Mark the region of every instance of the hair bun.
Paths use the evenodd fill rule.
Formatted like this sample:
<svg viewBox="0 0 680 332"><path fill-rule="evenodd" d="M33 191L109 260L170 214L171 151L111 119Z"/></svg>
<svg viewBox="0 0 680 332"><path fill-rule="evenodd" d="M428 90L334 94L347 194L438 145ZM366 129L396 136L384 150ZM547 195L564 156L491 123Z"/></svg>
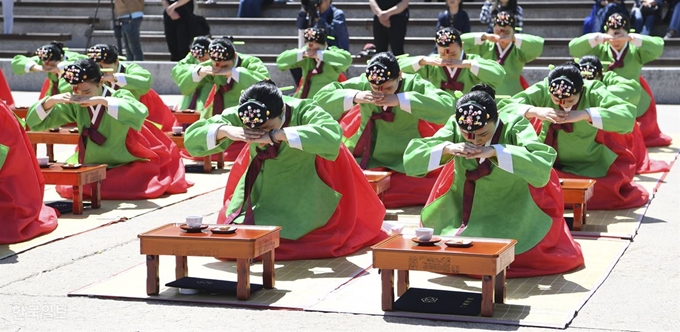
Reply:
<svg viewBox="0 0 680 332"><path fill-rule="evenodd" d="M471 89L470 92L475 91L479 91L484 92L491 96L492 99L495 99L495 90L490 86L486 84L482 83L474 85Z"/></svg>
<svg viewBox="0 0 680 332"><path fill-rule="evenodd" d="M262 83L266 83L270 84L274 86L276 86L276 83L270 78L266 78L261 81Z"/></svg>

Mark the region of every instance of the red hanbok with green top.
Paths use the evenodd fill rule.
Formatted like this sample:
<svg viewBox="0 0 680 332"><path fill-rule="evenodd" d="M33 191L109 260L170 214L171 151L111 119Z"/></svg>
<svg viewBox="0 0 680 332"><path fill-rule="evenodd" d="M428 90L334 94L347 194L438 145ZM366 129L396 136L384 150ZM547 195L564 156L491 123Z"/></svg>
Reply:
<svg viewBox="0 0 680 332"><path fill-rule="evenodd" d="M26 241L38 236L52 232L56 228L59 214L55 209L45 206L43 202L44 186L44 178L38 165L32 145L17 118L5 103L0 101L0 158L0 228L0 244L11 244Z"/></svg>
<svg viewBox="0 0 680 332"><path fill-rule="evenodd" d="M71 92L72 90L71 86L64 80L60 80L60 77L54 73L47 73L47 78L42 86L39 98L41 99L46 96L55 95L61 93ZM35 65L43 65L43 63L38 56L29 57L22 55L16 55L11 62L12 70L15 75L23 75L30 72L31 67ZM58 67L61 71L67 65L81 59L87 59L88 57L84 55L66 50L64 52L64 60L58 64Z"/></svg>
<svg viewBox="0 0 680 332"><path fill-rule="evenodd" d="M108 164L106 179L101 184L101 199L139 199L156 198L165 194L173 194L186 192L191 183L185 180L184 167L177 146L154 124L145 120L148 112L145 106L135 99L129 91L125 90L114 91L105 85L102 96L108 100L108 106L86 107L75 104L57 104L50 110L45 110L42 106L43 99L31 106L26 120L29 127L35 130L44 130L64 124L75 122L78 126L81 137L77 154L68 159L67 163ZM65 198L72 198L72 186L57 186L58 193ZM91 196L91 189L85 185L84 196Z"/></svg>
<svg viewBox="0 0 680 332"><path fill-rule="evenodd" d="M323 87L330 83L339 81L340 75L348 69L352 63L352 56L348 51L332 46L324 50L317 50L317 59L311 58L304 58L303 55L305 48L301 48L284 51L277 58L277 67L283 71L293 68L301 68L302 72L302 77L299 85L294 95L297 98L311 98Z"/></svg>
<svg viewBox="0 0 680 332"><path fill-rule="evenodd" d="M354 105L354 97L358 92L371 90L370 84L365 75L353 78L341 83L332 83L323 88L314 96L314 100L336 119L342 118L341 124L344 131L343 142L354 155L363 168L392 171L390 188L385 192L383 203L389 208L424 204L438 174L438 169L422 178L406 176L403 165L403 153L411 139L432 136L454 112L455 99L449 93L437 88L419 76L410 74L402 74L402 79L399 87L395 93L399 100L399 105L392 107L382 107L371 104L362 104Z"/></svg>
<svg viewBox="0 0 680 332"><path fill-rule="evenodd" d="M404 155L404 164L408 175L421 176L444 165L439 177L421 214L422 226L434 228L437 235L516 239L515 258L507 270L507 277L527 277L563 273L583 265L584 261L580 247L572 238L563 216L564 206L559 178L552 168L556 155L555 150L539 141L531 124L525 118L512 114L500 114L492 139L487 144L495 149L497 156L483 160L460 157L442 157L445 145L466 142L456 123L455 115L432 137L412 140Z"/></svg>
<svg viewBox="0 0 680 332"><path fill-rule="evenodd" d="M571 124L553 125L548 121L540 121L537 131L539 138L555 148L558 157L554 167L561 178L588 178L595 179L594 194L588 203L588 208L599 210L626 209L642 206L648 202L649 194L644 188L633 181L636 167L636 158L625 144L614 144L603 141L600 131L607 131L622 134L630 133L634 125L634 105L624 101L608 91L601 81L585 81L578 103L571 110L587 110L593 122L579 121ZM548 87L549 81L546 79L533 85L511 98L500 101L499 106L503 111L524 115L531 106L559 109L552 101Z"/></svg>
<svg viewBox="0 0 680 332"><path fill-rule="evenodd" d="M275 259L282 260L322 258L345 256L388 237L380 228L386 211L347 149L341 145L341 127L327 113L312 101L284 97L285 108L283 129L288 141L263 147L258 144L250 144L247 149L243 149L230 173L225 190L225 202L218 217L218 223L232 222L238 224L274 225L282 227L280 245L275 252ZM226 109L221 115L195 123L188 128L184 143L193 156L210 155L226 149L233 141L226 139L216 142L216 132L221 125L243 126L235 107ZM248 196L245 192L247 175L252 170L256 178L248 183L253 187Z"/></svg>
<svg viewBox="0 0 680 332"><path fill-rule="evenodd" d="M641 131L645 141L645 145L649 147L670 145L672 139L659 131L657 120L656 104L652 93L647 83L641 75L643 65L654 60L663 54L664 42L662 38L631 33L632 41L627 43L621 52L617 52L608 44L598 44L596 38L598 34L592 33L573 39L569 44L569 51L572 56L579 57L589 54L597 56L603 62L611 62L608 69L627 79L631 79L641 84L642 89L636 112Z"/></svg>

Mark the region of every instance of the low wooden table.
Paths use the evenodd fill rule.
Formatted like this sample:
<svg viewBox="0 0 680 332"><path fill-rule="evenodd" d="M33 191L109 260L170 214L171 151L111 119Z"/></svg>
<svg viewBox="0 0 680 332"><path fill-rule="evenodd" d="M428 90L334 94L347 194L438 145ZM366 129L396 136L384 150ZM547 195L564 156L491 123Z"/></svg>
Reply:
<svg viewBox="0 0 680 332"><path fill-rule="evenodd" d="M595 180L591 179L561 179L562 190L565 204L573 204L573 230L578 231L582 230L582 226L586 224L587 212L587 201L593 196Z"/></svg>
<svg viewBox="0 0 680 332"><path fill-rule="evenodd" d="M184 134L180 135L176 135L171 132L167 132L168 137L170 137L180 149L185 148L184 141ZM203 157L204 173L212 173L212 155ZM220 169L224 169L224 153L217 153L217 167Z"/></svg>
<svg viewBox="0 0 680 332"><path fill-rule="evenodd" d="M382 310L387 311L392 311L394 300L394 270L398 271L397 286L397 296L404 294L409 287L409 270L415 270L449 274L463 274L482 275L482 294L481 315L487 317L493 316L494 303L504 303L506 292L506 269L514 259L514 247L517 240L509 239L467 238L473 241L473 245L468 248L450 248L444 244L448 239L444 238L434 246L419 246L410 239L399 235L394 235L372 247L373 257L373 267L381 269L382 291Z"/></svg>
<svg viewBox="0 0 680 332"><path fill-rule="evenodd" d="M263 266L263 286L267 289L273 288L275 284L274 259L274 249L279 246L279 237L281 226L272 226L236 225L237 231L233 234L213 234L209 229L220 225L211 225L200 233L186 233L178 226L181 224L168 224L138 235L141 254L146 255L147 275L147 295L159 295L159 255L172 255L176 257L176 264L175 275L178 280L188 275L187 256L201 256L231 258L235 258L237 262L237 299L246 301L250 295L250 260L262 256Z"/></svg>
<svg viewBox="0 0 680 332"><path fill-rule="evenodd" d="M13 111L16 116L22 119L26 119L29 108L27 107L16 107Z"/></svg>
<svg viewBox="0 0 680 332"><path fill-rule="evenodd" d="M384 171L374 171L364 170L363 172L371 186L382 202L384 199L384 194L390 186L390 179L392 172Z"/></svg>
<svg viewBox="0 0 680 332"><path fill-rule="evenodd" d="M69 130L74 128L61 128L59 132L41 131L26 131L26 133L33 146L34 151L37 153L37 144L43 143L47 145L47 154L51 162L55 161L54 157L53 146L55 144L68 144L77 145L80 135L78 132L72 134Z"/></svg>
<svg viewBox="0 0 680 332"><path fill-rule="evenodd" d="M101 185L101 181L106 178L106 164L94 165L84 165L78 168L72 169L65 169L61 167L64 164L60 163L46 168L41 168L42 173L46 184L63 185L73 185L73 214L79 215L83 213L83 186L87 184L91 184L92 190L91 204L92 208L97 209L101 207L101 196L100 191Z"/></svg>
<svg viewBox="0 0 680 332"><path fill-rule="evenodd" d="M199 111L189 112L173 111L172 113L180 124L191 124L200 120L201 114Z"/></svg>

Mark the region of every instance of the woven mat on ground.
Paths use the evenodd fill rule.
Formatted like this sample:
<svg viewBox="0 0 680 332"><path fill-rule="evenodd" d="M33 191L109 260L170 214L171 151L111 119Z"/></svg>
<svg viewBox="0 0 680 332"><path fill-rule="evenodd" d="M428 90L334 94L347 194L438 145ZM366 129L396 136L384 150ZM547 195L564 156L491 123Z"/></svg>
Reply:
<svg viewBox="0 0 680 332"><path fill-rule="evenodd" d="M186 193L171 195L154 199L129 201L103 200L101 209L92 209L86 205L83 215L75 215L71 213L62 214L59 218L57 228L52 232L22 243L7 245L0 245L0 260L44 244L78 234L100 227L130 219L170 205L217 190L222 190L226 181L226 173L214 172L210 174L188 173L185 178L195 183ZM64 200L55 191L54 186L46 186L44 200L47 202Z"/></svg>
<svg viewBox="0 0 680 332"><path fill-rule="evenodd" d="M280 308L300 310L412 317L442 320L465 321L563 328L567 325L604 280L631 241L611 239L578 239L585 256L586 267L570 273L544 277L508 279L506 304L495 305L494 317L444 315L404 312L382 312L380 278L377 270L371 268L372 254L366 251L347 257L332 259L283 262L275 262L276 288L271 290L264 289L253 293L248 301L238 301L234 295L201 293L194 295L182 295L175 289L162 286L174 279L174 261L172 257L161 256L160 277L161 287L159 296L146 296L146 266L142 263L107 279L72 292L68 296L86 296L112 299L130 299L214 304L275 309ZM410 286L415 287L470 292L481 292L481 281L465 277L449 276L418 271L410 272ZM221 262L212 258L189 257L189 275L193 277L236 281L236 262ZM251 266L251 283L261 283L262 265L258 263Z"/></svg>

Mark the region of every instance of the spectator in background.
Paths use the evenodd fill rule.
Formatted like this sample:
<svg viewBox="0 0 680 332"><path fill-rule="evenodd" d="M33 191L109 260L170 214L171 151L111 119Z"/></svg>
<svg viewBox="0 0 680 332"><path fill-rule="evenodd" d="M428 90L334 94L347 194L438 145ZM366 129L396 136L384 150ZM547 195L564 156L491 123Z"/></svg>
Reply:
<svg viewBox="0 0 680 332"><path fill-rule="evenodd" d="M310 1L303 1L303 8L299 13L297 19L297 29L304 30L311 27L315 27L324 30L327 36L333 37L328 39L328 46L334 46L349 51L349 35L344 12L336 7L332 5L332 0L312 0ZM315 7L316 13L313 26L310 26L310 16L308 12Z"/></svg>
<svg viewBox="0 0 680 332"><path fill-rule="evenodd" d="M583 34L595 32L605 32L604 21L610 16L615 13L625 14L626 18L631 15L625 6L624 0L594 0L594 6L590 16L584 20L584 27Z"/></svg>
<svg viewBox="0 0 680 332"><path fill-rule="evenodd" d="M163 18L165 37L171 57L171 61L178 61L184 58L189 51L189 46L191 45L192 37L190 31L190 23L194 8L194 0L161 0L165 10L163 14Z"/></svg>
<svg viewBox="0 0 680 332"><path fill-rule="evenodd" d="M663 40L667 40L676 36L678 31L680 31L680 0L674 0L669 3L669 10L666 17L670 17L670 21L668 29L666 34Z"/></svg>
<svg viewBox="0 0 680 332"><path fill-rule="evenodd" d="M140 28L143 20L144 0L115 0L115 10L116 18L120 23L126 51L126 57L128 61L144 61L140 38Z"/></svg>
<svg viewBox="0 0 680 332"><path fill-rule="evenodd" d="M464 0L446 0L447 8L445 11L439 13L438 16L437 30L447 27L454 28L461 33L467 33L471 31L470 24L470 20L468 14L464 11L463 6Z"/></svg>
<svg viewBox="0 0 680 332"><path fill-rule="evenodd" d="M635 31L643 35L651 35L657 20L661 17L664 0L635 0L635 4L631 12L631 20Z"/></svg>
<svg viewBox="0 0 680 332"><path fill-rule="evenodd" d="M240 0L237 15L239 17L261 17L261 12L264 5L268 5L272 3L272 0ZM214 0L209 0L204 3L209 4L214 4Z"/></svg>
<svg viewBox="0 0 680 332"><path fill-rule="evenodd" d="M494 18L497 13L503 11L507 12L513 15L515 22L515 32L522 33L523 29L523 8L517 4L517 0L496 0L493 2L486 0L483 5L480 14L480 19L481 23L488 24L487 33L493 33Z"/></svg>
<svg viewBox="0 0 680 332"><path fill-rule="evenodd" d="M14 0L2 0L3 14L4 29L3 32L5 34L11 34L13 29L13 4Z"/></svg>
<svg viewBox="0 0 680 332"><path fill-rule="evenodd" d="M409 0L369 0L370 7L374 14L373 23L374 44L378 53L383 52L387 52L389 47L395 56L405 54L404 45L409 17Z"/></svg>

